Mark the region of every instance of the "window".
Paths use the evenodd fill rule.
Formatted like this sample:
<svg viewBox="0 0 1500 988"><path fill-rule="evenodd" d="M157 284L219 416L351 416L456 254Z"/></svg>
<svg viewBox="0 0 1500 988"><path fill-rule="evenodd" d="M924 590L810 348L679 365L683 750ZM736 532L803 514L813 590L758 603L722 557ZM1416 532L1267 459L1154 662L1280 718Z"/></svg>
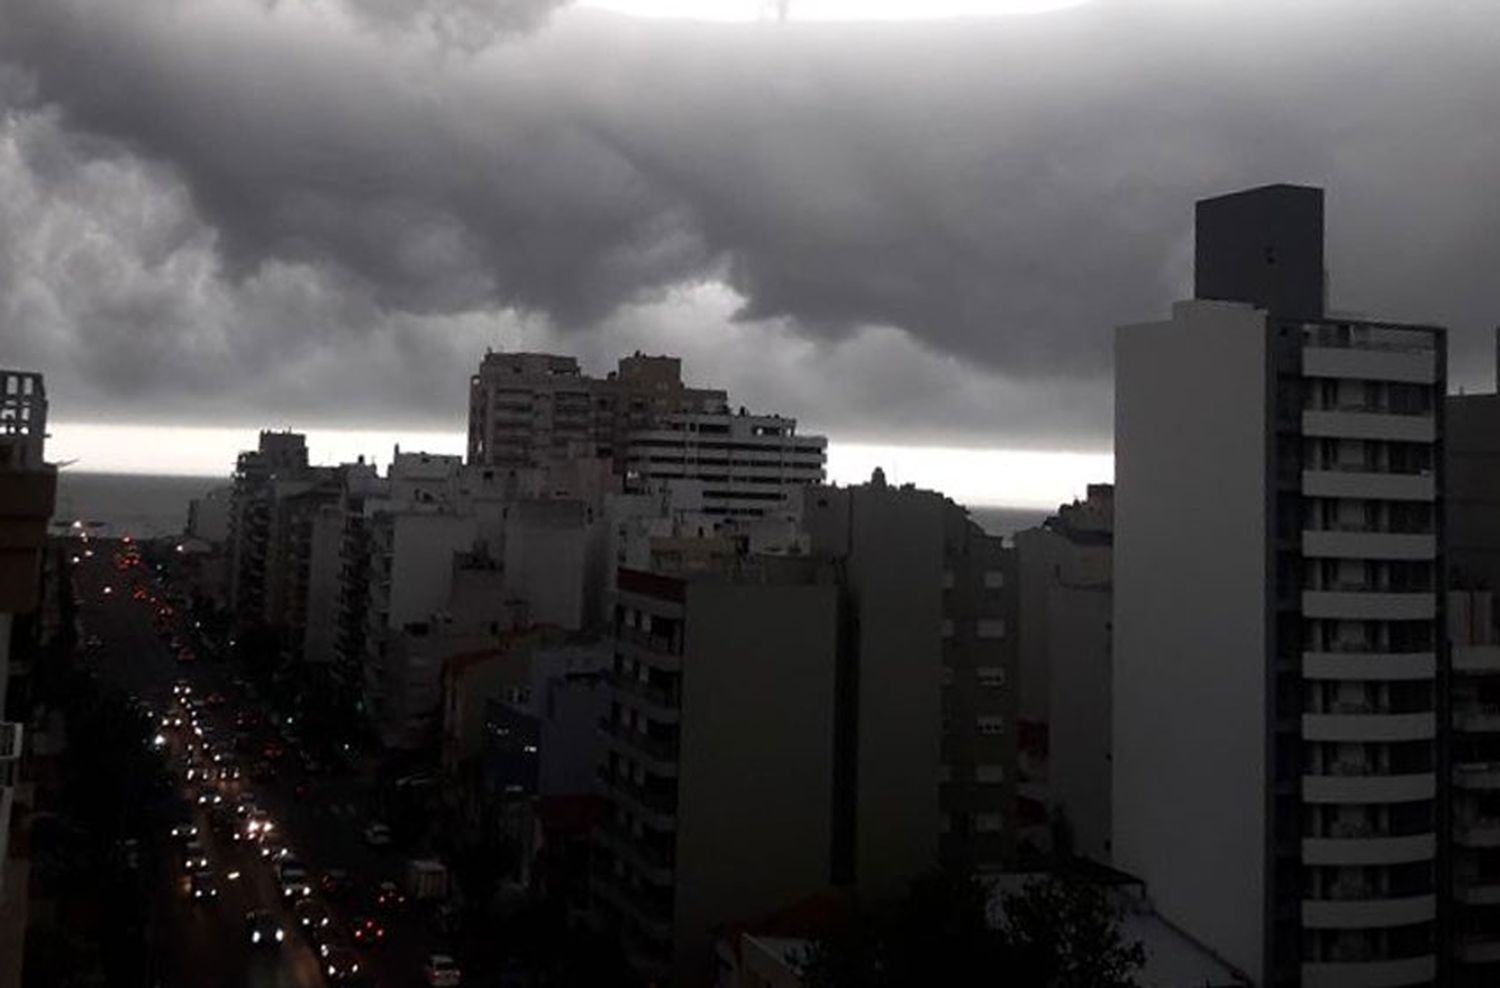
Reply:
<svg viewBox="0 0 1500 988"><path fill-rule="evenodd" d="M998 813L976 813L973 817L973 831L980 833L997 833L1003 830L1003 815Z"/></svg>
<svg viewBox="0 0 1500 988"><path fill-rule="evenodd" d="M993 570L984 572L984 585L986 589L1000 589L1004 587L1004 575L1003 571Z"/></svg>
<svg viewBox="0 0 1500 988"><path fill-rule="evenodd" d="M981 783L1003 783L1005 779L1005 771L1003 766L998 764L978 764L975 769L975 781Z"/></svg>
<svg viewBox="0 0 1500 988"><path fill-rule="evenodd" d="M999 715L984 715L977 718L977 730L980 735L998 735L1004 733L1004 718Z"/></svg>
<svg viewBox="0 0 1500 988"><path fill-rule="evenodd" d="M980 686L994 688L1002 687L1006 682L1005 668L998 666L986 666L977 668L977 674Z"/></svg>
<svg viewBox="0 0 1500 988"><path fill-rule="evenodd" d="M953 686L955 678L955 673L952 667L946 665L942 670L941 683L945 686Z"/></svg>
<svg viewBox="0 0 1500 988"><path fill-rule="evenodd" d="M953 589L955 585L955 577L953 572L945 570L942 576L942 583L943 589L948 590Z"/></svg>
<svg viewBox="0 0 1500 988"><path fill-rule="evenodd" d="M952 638L954 635L954 622L948 618L943 618L941 625L941 636L944 638Z"/></svg>
<svg viewBox="0 0 1500 988"><path fill-rule="evenodd" d="M977 634L979 638L996 639L1005 638L1005 622L998 618L981 618L977 623Z"/></svg>

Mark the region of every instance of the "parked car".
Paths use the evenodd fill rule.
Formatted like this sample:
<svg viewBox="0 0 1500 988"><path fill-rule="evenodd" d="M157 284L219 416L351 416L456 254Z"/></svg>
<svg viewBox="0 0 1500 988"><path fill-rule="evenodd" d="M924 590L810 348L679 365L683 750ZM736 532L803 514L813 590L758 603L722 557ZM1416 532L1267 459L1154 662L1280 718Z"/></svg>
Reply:
<svg viewBox="0 0 1500 988"><path fill-rule="evenodd" d="M367 825L364 831L365 842L373 847L385 847L390 845L392 841L392 834L390 829L386 824L376 821Z"/></svg>

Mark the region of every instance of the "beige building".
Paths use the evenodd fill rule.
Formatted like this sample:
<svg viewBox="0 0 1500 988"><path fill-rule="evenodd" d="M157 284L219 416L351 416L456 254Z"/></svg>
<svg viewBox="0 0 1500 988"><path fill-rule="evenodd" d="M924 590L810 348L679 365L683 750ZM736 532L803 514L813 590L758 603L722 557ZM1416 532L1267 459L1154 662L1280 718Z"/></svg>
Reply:
<svg viewBox="0 0 1500 988"><path fill-rule="evenodd" d="M470 382L468 461L471 465L511 468L534 467L561 460L598 458L613 461L616 472L623 472L626 437L635 430L648 427L660 417L673 413L723 411L727 399L722 390L688 388L682 383L680 359L638 353L620 360L617 369L601 380L584 374L575 358L553 354L489 352Z"/></svg>

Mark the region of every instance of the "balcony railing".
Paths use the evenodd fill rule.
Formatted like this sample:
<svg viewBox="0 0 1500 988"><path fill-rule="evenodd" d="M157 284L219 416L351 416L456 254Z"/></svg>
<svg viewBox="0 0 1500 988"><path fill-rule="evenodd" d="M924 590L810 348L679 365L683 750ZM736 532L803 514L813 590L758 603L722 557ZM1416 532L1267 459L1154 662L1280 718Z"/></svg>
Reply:
<svg viewBox="0 0 1500 988"><path fill-rule="evenodd" d="M1302 333L1303 345L1309 347L1370 350L1409 353L1430 353L1436 350L1435 336L1430 332L1393 327L1326 324L1303 325Z"/></svg>

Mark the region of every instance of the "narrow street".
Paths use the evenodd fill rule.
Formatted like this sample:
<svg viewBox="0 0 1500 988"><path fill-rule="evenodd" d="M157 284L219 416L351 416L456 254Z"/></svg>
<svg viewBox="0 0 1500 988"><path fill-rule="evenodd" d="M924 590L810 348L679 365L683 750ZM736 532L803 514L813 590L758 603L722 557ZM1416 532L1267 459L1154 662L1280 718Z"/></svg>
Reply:
<svg viewBox="0 0 1500 988"><path fill-rule="evenodd" d="M83 635L99 639L86 660L102 680L118 685L147 703L158 716L173 708L173 684L186 682L197 699L217 694L224 702L202 707L198 721L214 739L215 751L242 767L242 779L219 787L227 802L246 790L275 824L278 837L308 868L316 897L318 878L328 869L344 869L352 880L352 889L328 906L345 942L352 917L375 915L387 930L382 945L355 948L364 984L391 987L425 985L424 966L429 953L442 947L426 919L410 904L394 910L379 910L373 899L382 880L401 881L402 860L392 851L370 847L362 837L367 817L365 791L355 773L306 776L287 744L287 756L274 761L271 776L259 781L249 778L261 745L274 736L265 725L268 717L224 663L203 659L181 663L152 624L153 603L133 597L137 584L156 591L141 569L117 570L114 560L117 544L93 539L89 556L80 545L75 573ZM150 925L165 988L252 986L256 988L311 988L325 983L323 965L279 894L269 861L260 859L256 845L234 840L232 829L215 830L205 809L194 804L193 813L220 894L213 900L194 900L180 861L166 860L158 873ZM251 946L245 913L267 907L277 914L287 935L280 946ZM164 729L169 769L182 785L183 802L193 802L200 787L182 781L190 727ZM242 710L258 715L253 754L233 752L234 720Z"/></svg>

